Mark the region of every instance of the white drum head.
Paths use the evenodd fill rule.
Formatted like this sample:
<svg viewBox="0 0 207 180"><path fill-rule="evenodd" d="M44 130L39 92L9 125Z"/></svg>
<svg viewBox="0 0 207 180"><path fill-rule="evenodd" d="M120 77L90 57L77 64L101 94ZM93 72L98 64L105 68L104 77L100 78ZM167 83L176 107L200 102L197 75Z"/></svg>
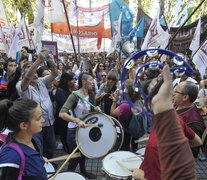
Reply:
<svg viewBox="0 0 207 180"><path fill-rule="evenodd" d="M131 159L127 160L127 158L131 157L136 156L136 154L128 151L116 151L118 152L113 152L107 155L103 160L103 169L109 176L114 177L120 179L131 177L132 173L124 167L117 163L117 160L126 166L131 169L138 168L141 164L142 160L138 157Z"/></svg>
<svg viewBox="0 0 207 180"><path fill-rule="evenodd" d="M90 158L99 158L104 156L112 149L115 144L117 136L115 125L114 123L109 117L102 113L92 113L90 114L84 118L84 122L87 124L102 124L102 127L94 127L78 128L76 132L76 141L77 145L80 144L79 150L87 157Z"/></svg>
<svg viewBox="0 0 207 180"><path fill-rule="evenodd" d="M44 166L46 170L46 171L49 175L49 173L54 173L55 171L54 167L53 166L50 162L46 163L45 162Z"/></svg>
<svg viewBox="0 0 207 180"><path fill-rule="evenodd" d="M141 148L136 151L137 154L145 154L145 152L146 148L144 147Z"/></svg>
<svg viewBox="0 0 207 180"><path fill-rule="evenodd" d="M86 180L83 176L77 173L73 172L62 172L64 173L59 173L55 178L55 180ZM49 178L52 179L52 178L53 177Z"/></svg>

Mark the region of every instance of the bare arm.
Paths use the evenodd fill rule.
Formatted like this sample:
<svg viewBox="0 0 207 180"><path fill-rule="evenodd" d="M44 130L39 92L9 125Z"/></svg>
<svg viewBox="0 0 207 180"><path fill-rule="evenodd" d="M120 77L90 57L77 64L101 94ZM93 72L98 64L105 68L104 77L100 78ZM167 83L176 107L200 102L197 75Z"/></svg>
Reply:
<svg viewBox="0 0 207 180"><path fill-rule="evenodd" d="M197 147L202 145L202 141L200 137L196 134L195 133L195 137L191 140L189 140L189 143L191 147Z"/></svg>
<svg viewBox="0 0 207 180"><path fill-rule="evenodd" d="M55 64L53 55L49 54L50 59L49 60L48 62L50 66L51 72L50 76L50 80L52 81L58 76L58 72L56 64Z"/></svg>
<svg viewBox="0 0 207 180"><path fill-rule="evenodd" d="M35 73L39 65L42 63L44 58L46 54L45 55L45 50L42 50L39 55L38 58L34 63L28 70L24 76L21 84L22 91L25 91L28 87L33 77L33 76Z"/></svg>

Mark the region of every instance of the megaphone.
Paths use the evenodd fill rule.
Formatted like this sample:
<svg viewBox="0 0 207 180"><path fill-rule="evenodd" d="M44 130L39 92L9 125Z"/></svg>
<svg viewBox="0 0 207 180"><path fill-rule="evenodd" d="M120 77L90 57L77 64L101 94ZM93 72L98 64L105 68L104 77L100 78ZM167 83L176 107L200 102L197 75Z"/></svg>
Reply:
<svg viewBox="0 0 207 180"><path fill-rule="evenodd" d="M131 42L128 40L124 42L122 46L122 49L123 53L127 55L133 53L131 52L135 52L134 51L135 46L133 42Z"/></svg>

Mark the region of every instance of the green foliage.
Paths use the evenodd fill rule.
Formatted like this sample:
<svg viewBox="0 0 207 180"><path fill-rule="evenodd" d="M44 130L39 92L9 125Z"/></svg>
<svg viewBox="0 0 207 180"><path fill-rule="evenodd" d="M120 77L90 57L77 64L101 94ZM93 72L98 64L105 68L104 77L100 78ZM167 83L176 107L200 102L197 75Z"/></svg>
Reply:
<svg viewBox="0 0 207 180"><path fill-rule="evenodd" d="M20 12L24 12L25 18L28 23L29 24L33 23L34 17L34 12L35 12L37 7L36 2L36 0L5 0L3 1L7 12L8 18L12 24L13 24L13 23L15 19L15 14L16 8L19 8Z"/></svg>

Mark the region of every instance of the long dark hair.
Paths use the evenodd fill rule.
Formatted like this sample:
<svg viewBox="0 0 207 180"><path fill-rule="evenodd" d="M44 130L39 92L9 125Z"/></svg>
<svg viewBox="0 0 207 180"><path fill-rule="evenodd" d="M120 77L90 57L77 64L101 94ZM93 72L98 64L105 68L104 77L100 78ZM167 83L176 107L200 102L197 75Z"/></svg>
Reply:
<svg viewBox="0 0 207 180"><path fill-rule="evenodd" d="M68 85L68 81L69 81L73 80L74 77L74 73L71 72L67 73L66 72L62 74L61 77L60 81L57 87L60 88L64 89L64 90L68 91L70 87Z"/></svg>
<svg viewBox="0 0 207 180"><path fill-rule="evenodd" d="M28 123L29 123L35 109L38 105L36 102L30 99L22 98L20 98L13 102L7 99L0 101L0 115L1 113L0 120L0 131L4 131L7 127L8 129L13 131L12 135L19 132L20 130L19 124L23 122Z"/></svg>
<svg viewBox="0 0 207 180"><path fill-rule="evenodd" d="M87 80L90 76L93 77L91 75L85 72L84 72L80 74L78 80L78 89L82 88L82 80ZM94 90L91 90L88 92L89 96L89 102L92 102L90 103L95 104L95 94ZM91 111L94 111L94 109L91 105Z"/></svg>

